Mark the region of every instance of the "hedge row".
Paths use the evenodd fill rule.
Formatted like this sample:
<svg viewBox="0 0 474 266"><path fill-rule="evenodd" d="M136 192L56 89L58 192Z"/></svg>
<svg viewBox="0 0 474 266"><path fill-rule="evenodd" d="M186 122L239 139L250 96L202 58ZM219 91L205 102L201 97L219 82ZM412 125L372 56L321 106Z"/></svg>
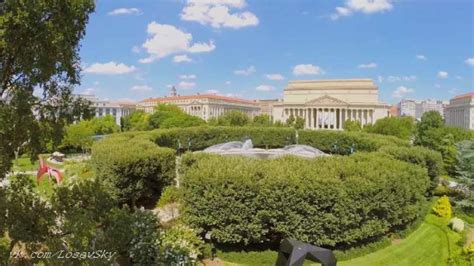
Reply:
<svg viewBox="0 0 474 266"><path fill-rule="evenodd" d="M242 157L224 157L216 155L188 153L184 155L182 162L183 172L182 182L184 203L184 219L189 225L202 230L202 234L211 233L211 238L215 243L246 245L261 243L277 242L283 238L290 237L318 245L333 247L367 243L375 238L383 236L392 229L403 227L416 219L425 200L424 194L429 184L429 180L426 170L416 165L393 159L388 155L382 156L378 153L360 153L349 156L339 156L325 157L309 160L295 157L286 157L269 160L264 160Z"/></svg>
<svg viewBox="0 0 474 266"><path fill-rule="evenodd" d="M171 184L175 176L175 150L167 148L161 148L149 140L139 138L135 138L125 135L118 135L113 137L104 139L94 144L92 148L92 157L91 161L99 178L109 185L114 193L121 202L134 206L153 204L159 197L164 187Z"/></svg>
<svg viewBox="0 0 474 266"><path fill-rule="evenodd" d="M410 147L384 146L379 151L390 155L394 158L403 161L419 165L427 169L428 175L430 178L430 185L428 189L430 194L438 185L439 181L439 176L443 174L444 172L442 155L440 153L430 149L419 146Z"/></svg>
<svg viewBox="0 0 474 266"><path fill-rule="evenodd" d="M146 132L130 132L119 135L131 138L136 138L152 140L161 147L167 147L176 149L180 143L182 148L195 151L204 149L210 146L221 143L231 141L242 141L248 138L252 139L254 146L264 148L277 148L296 143L295 129L278 127L274 128L270 127L214 127L205 126L201 127L162 129ZM359 132L352 132L321 130L316 131L310 130L302 130L298 132L298 143L313 146L327 153L348 154L352 151L377 151L381 146L391 145L407 147L409 146L408 142L395 137Z"/></svg>

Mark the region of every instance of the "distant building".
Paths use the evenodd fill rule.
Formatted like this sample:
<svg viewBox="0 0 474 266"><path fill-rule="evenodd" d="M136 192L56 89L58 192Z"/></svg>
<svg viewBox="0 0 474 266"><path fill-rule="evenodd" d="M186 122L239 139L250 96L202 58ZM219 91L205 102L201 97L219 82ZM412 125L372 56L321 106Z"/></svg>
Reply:
<svg viewBox="0 0 474 266"><path fill-rule="evenodd" d="M392 105L389 110L389 113L391 117L395 117L398 116L398 111L399 113L398 106L399 105Z"/></svg>
<svg viewBox="0 0 474 266"><path fill-rule="evenodd" d="M431 111L436 111L440 113L444 118L444 110L448 103L448 101L432 100L433 99L421 100L421 101L410 99L402 99L398 105L398 116L410 116L418 120L421 119L422 115L426 112Z"/></svg>
<svg viewBox="0 0 474 266"><path fill-rule="evenodd" d="M77 97L81 97L88 100L92 103L92 106L95 110L95 117L103 117L107 115L112 115L115 119L116 124L119 125L121 124L121 118L130 114L136 109L136 104L132 102L122 101L118 101L102 100L94 95L84 94L78 94Z"/></svg>
<svg viewBox="0 0 474 266"><path fill-rule="evenodd" d="M235 110L241 111L247 114L248 116L253 117L260 113L260 107L255 101L247 100L234 97L230 97L213 94L200 94L184 96L177 95L176 91L173 86L170 96L154 98L149 98L139 102L137 105L137 109L142 110L148 113L153 113L155 107L159 104L175 104L188 114L199 117L207 121L212 118L216 118L230 111Z"/></svg>
<svg viewBox="0 0 474 266"><path fill-rule="evenodd" d="M256 100L256 102L260 108L260 114L265 114L269 116L271 119L273 116L273 106L278 103L282 101L278 99L265 99L263 100Z"/></svg>
<svg viewBox="0 0 474 266"><path fill-rule="evenodd" d="M460 95L450 99L449 104L446 108L446 112L445 119L447 125L469 129L474 129L474 92Z"/></svg>
<svg viewBox="0 0 474 266"><path fill-rule="evenodd" d="M290 117L301 117L305 119L305 128L310 129L324 129L343 130L343 121L350 120L359 121L362 126L375 123L376 120L389 116L389 105L379 102L378 95L378 88L371 79L349 79L347 80L304 80L290 81L284 91L284 97L282 102L273 104L273 114L274 120L285 122Z"/></svg>

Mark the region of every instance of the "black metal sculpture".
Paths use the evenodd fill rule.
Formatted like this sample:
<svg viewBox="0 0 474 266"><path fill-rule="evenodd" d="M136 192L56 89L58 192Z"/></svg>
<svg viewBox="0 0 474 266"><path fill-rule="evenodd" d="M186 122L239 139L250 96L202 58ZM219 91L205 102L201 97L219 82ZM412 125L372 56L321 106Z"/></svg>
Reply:
<svg viewBox="0 0 474 266"><path fill-rule="evenodd" d="M336 266L337 262L336 258L331 250L314 246L300 241L289 239L284 239L280 244L280 248L277 259L276 266L302 266L306 258L307 259L316 262L320 263L324 266Z"/></svg>

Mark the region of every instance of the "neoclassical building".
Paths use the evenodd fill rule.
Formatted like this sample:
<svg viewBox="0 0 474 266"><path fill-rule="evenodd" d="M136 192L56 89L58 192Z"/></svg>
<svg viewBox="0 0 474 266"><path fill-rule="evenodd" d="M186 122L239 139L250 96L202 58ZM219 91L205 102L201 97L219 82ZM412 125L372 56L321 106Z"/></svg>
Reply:
<svg viewBox="0 0 474 266"><path fill-rule="evenodd" d="M324 129L343 130L343 121L350 120L360 121L363 126L374 123L378 119L389 116L389 105L379 101L378 96L378 88L371 79L348 79L346 80L303 80L289 81L288 85L284 90L284 94L283 101L273 105L273 119L285 122L290 116L297 117L301 117L305 119L305 128L310 129Z"/></svg>
<svg viewBox="0 0 474 266"><path fill-rule="evenodd" d="M445 120L447 125L459 127L474 130L474 92L470 92L462 95L459 95L451 99L449 104L446 108L445 116Z"/></svg>
<svg viewBox="0 0 474 266"><path fill-rule="evenodd" d="M212 118L216 118L230 111L235 110L242 111L252 118L260 113L260 108L255 101L247 100L234 97L230 97L213 94L200 94L183 96L177 95L175 91L170 96L155 98L149 98L142 101L137 104L137 109L150 113L154 113L154 108L159 104L171 104L176 105L182 109L185 112L191 115L199 117L207 121Z"/></svg>

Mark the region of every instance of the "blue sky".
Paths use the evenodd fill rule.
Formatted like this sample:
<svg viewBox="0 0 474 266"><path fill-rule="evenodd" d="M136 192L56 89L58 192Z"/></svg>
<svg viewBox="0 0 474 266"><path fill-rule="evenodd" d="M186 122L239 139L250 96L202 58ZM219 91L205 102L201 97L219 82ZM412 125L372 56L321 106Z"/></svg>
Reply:
<svg viewBox="0 0 474 266"><path fill-rule="evenodd" d="M170 85L175 85L181 95L209 92L254 99L280 98L288 80L308 79L371 78L378 84L380 100L394 104L402 98L422 99L426 98L443 99L474 90L474 0L320 0L316 1L264 0L98 0L96 10L91 16L80 52L83 66L82 83L75 92L93 93L101 98L141 100L145 98L168 95Z"/></svg>

